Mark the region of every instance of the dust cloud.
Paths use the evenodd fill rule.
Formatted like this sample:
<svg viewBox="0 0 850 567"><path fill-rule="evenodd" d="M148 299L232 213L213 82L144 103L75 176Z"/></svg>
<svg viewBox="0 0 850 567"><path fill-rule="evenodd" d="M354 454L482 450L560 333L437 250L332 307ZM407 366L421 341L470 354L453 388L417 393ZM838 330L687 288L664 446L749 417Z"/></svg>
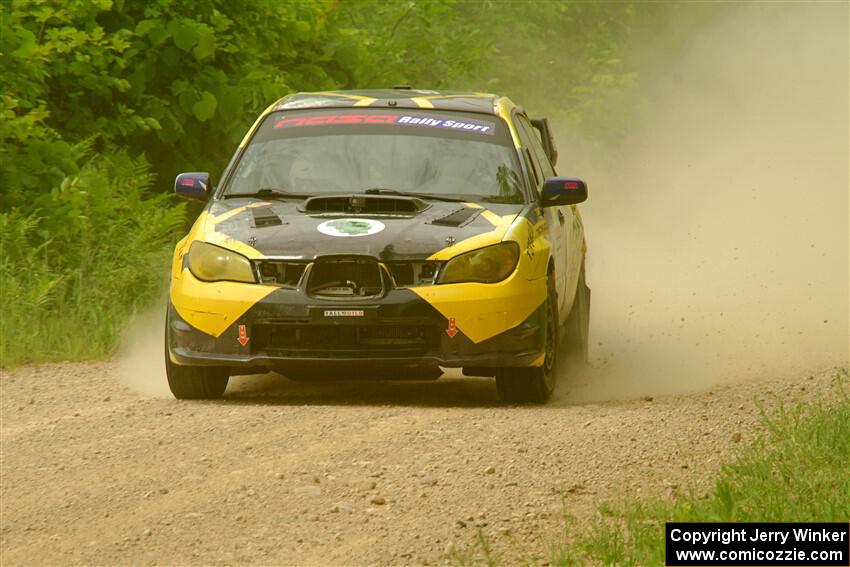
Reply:
<svg viewBox="0 0 850 567"><path fill-rule="evenodd" d="M123 337L118 357L120 364L120 379L123 384L140 394L151 397L171 397L165 372L164 350L165 309L166 301L164 296L156 308L134 318L129 325Z"/></svg>
<svg viewBox="0 0 850 567"><path fill-rule="evenodd" d="M844 3L744 3L695 33L676 54L661 38L645 38L654 46L641 56L640 86L634 100L635 126L611 149L588 146L570 138L562 125L560 174L586 177L591 197L582 210L588 235L587 278L592 289L591 366L583 374L568 370L561 396L570 403L688 392L723 382L812 370L849 362L848 206L850 155L848 136L848 5Z"/></svg>

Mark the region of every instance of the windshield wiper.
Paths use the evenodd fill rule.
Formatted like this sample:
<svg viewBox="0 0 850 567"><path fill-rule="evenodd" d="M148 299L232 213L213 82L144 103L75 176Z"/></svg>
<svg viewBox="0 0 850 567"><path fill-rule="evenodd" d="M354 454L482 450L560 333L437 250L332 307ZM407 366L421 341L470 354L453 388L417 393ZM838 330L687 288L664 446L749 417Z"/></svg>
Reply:
<svg viewBox="0 0 850 567"><path fill-rule="evenodd" d="M299 193L293 193L271 188L260 188L256 192L246 193L230 193L223 196L225 199L232 198L265 198L284 199L288 198L299 199L303 199L315 196L311 194Z"/></svg>
<svg viewBox="0 0 850 567"><path fill-rule="evenodd" d="M364 191L365 194L375 194L394 195L416 197L433 200L452 202L465 202L470 201L470 198L459 198L435 194L411 192L400 191L395 189L379 188L369 188Z"/></svg>
<svg viewBox="0 0 850 567"><path fill-rule="evenodd" d="M481 198L482 201L490 203L499 204L523 204L524 202L522 196L518 195L519 196L512 196L508 197L502 196L486 196Z"/></svg>

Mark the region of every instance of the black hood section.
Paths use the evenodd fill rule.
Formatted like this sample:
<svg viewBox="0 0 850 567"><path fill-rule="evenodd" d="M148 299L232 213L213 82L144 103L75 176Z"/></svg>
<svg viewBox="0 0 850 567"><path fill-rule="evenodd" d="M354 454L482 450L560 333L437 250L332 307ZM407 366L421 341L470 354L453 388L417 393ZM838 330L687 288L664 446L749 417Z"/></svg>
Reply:
<svg viewBox="0 0 850 567"><path fill-rule="evenodd" d="M496 227L490 219L507 215L514 216L522 211L525 205L486 204L484 209L455 202L425 201L413 197L375 196L377 206L393 206L378 201L403 199L418 202L412 204L423 210L381 214L359 212L309 212L304 201L283 200L270 202L255 198L232 198L214 201L209 204L206 231L213 230L252 246L265 256L299 260L312 260L320 256L336 254L368 255L386 261L421 260L448 246L476 235L493 231ZM365 225L372 234L360 233L356 236L345 236L346 223L362 229ZM328 224L332 225L329 235L320 231L320 224L325 231ZM342 226L343 232L333 230L333 225ZM494 214L481 214L488 210ZM337 199L349 197L331 196ZM332 207L333 203L322 203Z"/></svg>

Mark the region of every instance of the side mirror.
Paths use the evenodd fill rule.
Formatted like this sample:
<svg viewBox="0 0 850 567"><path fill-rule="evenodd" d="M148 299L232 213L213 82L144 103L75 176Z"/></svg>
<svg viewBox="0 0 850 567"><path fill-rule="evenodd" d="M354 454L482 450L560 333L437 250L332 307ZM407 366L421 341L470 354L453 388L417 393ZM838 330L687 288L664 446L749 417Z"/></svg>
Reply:
<svg viewBox="0 0 850 567"><path fill-rule="evenodd" d="M541 196L542 206L545 207L577 204L585 201L588 195L586 183L581 179L565 177L553 177L546 180L544 184Z"/></svg>
<svg viewBox="0 0 850 567"><path fill-rule="evenodd" d="M544 151L553 167L556 165L558 157L558 153L550 127L546 118L535 118L531 120L532 126L539 131Z"/></svg>
<svg viewBox="0 0 850 567"><path fill-rule="evenodd" d="M188 172L179 174L175 180L174 191L178 196L189 199L208 200L210 187L209 180L209 173L205 172Z"/></svg>

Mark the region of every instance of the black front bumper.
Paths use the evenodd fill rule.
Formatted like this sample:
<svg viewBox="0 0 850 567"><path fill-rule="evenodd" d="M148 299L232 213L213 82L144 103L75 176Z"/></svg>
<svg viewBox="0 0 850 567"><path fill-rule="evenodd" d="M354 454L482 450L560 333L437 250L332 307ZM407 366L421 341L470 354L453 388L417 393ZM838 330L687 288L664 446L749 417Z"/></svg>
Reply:
<svg viewBox="0 0 850 567"><path fill-rule="evenodd" d="M453 334L447 319L419 296L407 289L394 289L381 298L361 303L320 301L307 297L295 290L281 289L273 293L252 307L217 338L194 328L181 318L173 306L168 309L167 340L171 360L179 365L202 366L224 366L241 371L277 369L315 369L369 365L412 367L473 367L480 369L534 365L543 353L541 324L542 306L520 325L475 344L459 330ZM354 316L340 316L339 312L354 312Z"/></svg>

